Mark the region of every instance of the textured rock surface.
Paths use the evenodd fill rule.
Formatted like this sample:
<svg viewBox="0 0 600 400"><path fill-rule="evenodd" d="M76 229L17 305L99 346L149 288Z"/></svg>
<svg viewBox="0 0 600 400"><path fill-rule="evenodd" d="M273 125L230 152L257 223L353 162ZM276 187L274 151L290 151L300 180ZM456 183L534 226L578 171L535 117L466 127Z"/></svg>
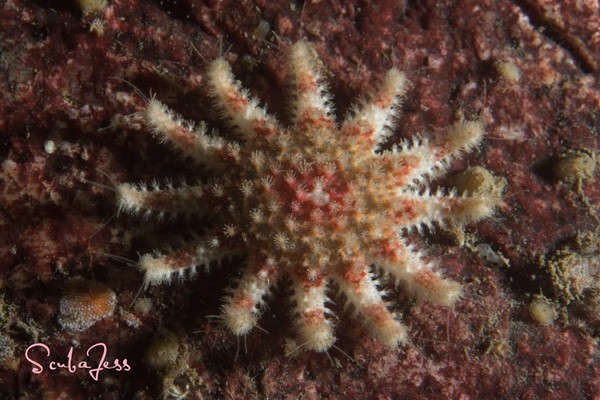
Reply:
<svg viewBox="0 0 600 400"><path fill-rule="evenodd" d="M100 13L84 15L74 2L7 0L0 5L0 318L0 391L7 398L82 398L153 398L187 393L189 398L397 398L600 398L598 339L600 324L598 299L591 294L564 305L548 268L568 248L589 268L598 267L598 247L583 248L575 240L585 231L598 241L599 173L577 186L559 182L554 173L557 161L576 151L597 154L600 123L598 5L597 1L421 1L344 2L194 1L112 1ZM312 43L327 68L339 118L347 112L352 98L372 91L385 71L396 64L413 83L399 121L398 138L446 127L461 109L466 115L479 114L488 132L482 149L453 164L455 172L476 164L507 180L504 200L495 218L467 228L463 248L452 244L454 236L440 231L427 235L428 251L452 278L461 278L467 294L452 310L421 303L401 310L413 343L392 352L343 319L338 326L340 351L332 350L329 356L306 352L290 356L297 344L288 339L288 304L271 304L260 323L269 333L255 331L242 344L206 316L218 313L222 288L228 284L231 268L216 268L210 278L148 290L131 306L143 278L134 268L110 255L137 258L136 252L147 252L184 230L189 221L158 222L123 216L115 217L113 183L191 174L192 169L153 142L135 114L145 103L129 82L147 96L151 93L186 117L226 130L210 102L203 82L206 64L225 51L237 77L279 117L285 116L285 70L279 42L292 43L303 37ZM81 332L63 331L58 322L60 298L69 280L78 276L103 283L117 294L116 313ZM53 351L50 360L65 361L72 345L75 360L86 360L85 350L100 340L108 346L107 360L128 358L132 371L102 371L95 382L85 370L32 372L24 354L29 345L42 341ZM153 369L143 361L161 330L176 336L178 343L165 368ZM529 315L528 306L538 293L554 301L559 317L552 325L537 325ZM518 70L518 78L506 72L506 63ZM281 300L288 288L282 285L274 295ZM39 349L30 353L40 361L45 353Z"/></svg>

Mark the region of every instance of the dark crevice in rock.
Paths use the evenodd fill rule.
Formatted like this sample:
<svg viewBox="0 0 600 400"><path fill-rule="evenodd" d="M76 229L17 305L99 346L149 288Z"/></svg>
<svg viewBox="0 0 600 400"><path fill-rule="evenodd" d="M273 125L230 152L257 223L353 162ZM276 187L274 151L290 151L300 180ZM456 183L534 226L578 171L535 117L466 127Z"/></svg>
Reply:
<svg viewBox="0 0 600 400"><path fill-rule="evenodd" d="M532 25L539 30L539 32L561 47L569 53L585 74L597 72L600 68L598 64L588 52L580 39L570 34L566 31L557 26L556 22L547 16L530 0L513 0L515 3L529 19Z"/></svg>
<svg viewBox="0 0 600 400"><path fill-rule="evenodd" d="M193 12L193 7L188 1L184 0L159 0L157 3L162 10L169 16L178 20L182 22L188 22L192 20Z"/></svg>

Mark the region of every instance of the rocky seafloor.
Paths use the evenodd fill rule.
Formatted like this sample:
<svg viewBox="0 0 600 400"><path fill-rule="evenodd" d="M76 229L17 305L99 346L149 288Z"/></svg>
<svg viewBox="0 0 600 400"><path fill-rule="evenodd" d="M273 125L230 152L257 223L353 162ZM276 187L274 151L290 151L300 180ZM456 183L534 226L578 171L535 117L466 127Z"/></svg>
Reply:
<svg viewBox="0 0 600 400"><path fill-rule="evenodd" d="M46 1L6 0L0 2L0 396L7 399L152 399L156 398L333 399L600 399L600 282L598 148L600 119L600 6L596 0L380 1L274 1L184 0ZM260 326L240 342L215 321L224 291L238 269L235 259L194 280L149 288L137 295L144 278L134 265L138 257L205 221L181 218L163 221L116 214L114 185L118 183L193 176L196 170L153 139L138 115L152 94L185 117L227 131L205 87L205 67L223 54L244 86L284 122L287 114L285 48L299 40L307 40L321 58L340 121L355 100L372 92L386 70L396 65L412 82L392 142L421 133L441 131L460 115L479 117L488 132L480 149L452 163L450 172L434 184L451 187L455 175L469 166L480 166L506 181L502 201L494 217L465 227L461 232L432 231L415 240L449 277L463 283L465 294L453 309L413 302L398 289L390 298L410 331L410 343L396 350L388 349L363 331L340 304L332 305L338 316L336 349L322 354L297 350L285 281L269 298ZM93 373L103 350L97 343L106 344L106 369ZM68 364L70 348L74 370L50 362ZM38 374L28 358L42 364Z"/></svg>

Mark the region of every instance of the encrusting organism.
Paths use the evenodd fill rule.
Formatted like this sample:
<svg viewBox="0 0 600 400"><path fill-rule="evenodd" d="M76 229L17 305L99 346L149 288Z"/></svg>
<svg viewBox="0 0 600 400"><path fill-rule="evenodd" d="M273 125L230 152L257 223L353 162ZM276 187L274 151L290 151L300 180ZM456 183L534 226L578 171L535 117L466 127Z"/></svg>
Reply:
<svg viewBox="0 0 600 400"><path fill-rule="evenodd" d="M58 320L63 329L74 331L81 331L89 328L102 319L112 316L115 310L117 303L117 298L115 292L103 284L77 277L70 280L67 285L67 289L61 298Z"/></svg>
<svg viewBox="0 0 600 400"><path fill-rule="evenodd" d="M386 304L377 271L402 286L412 297L442 305L452 305L461 295L461 285L442 276L404 237L407 232L438 224L462 224L489 216L501 198L488 194L458 195L441 191L431 194L425 183L445 171L451 159L475 148L484 136L483 125L477 121L459 121L450 126L444 134L402 142L387 150L380 148L392 133L395 117L408 85L405 75L394 68L388 71L379 89L370 99L359 104L341 124L337 124L316 53L305 41L290 47L288 70L292 85L291 125L284 126L265 111L234 78L229 65L224 59L215 60L208 68L207 81L218 108L237 134L235 142L209 133L203 123L198 126L184 121L156 99L151 99L143 113L146 124L157 138L193 160L214 177L207 183L159 187L127 183L117 186L120 211L136 214L197 213L214 219L214 229L175 251L142 255L139 264L147 285L166 283L234 255L242 255L244 262L240 276L224 298L220 317L227 328L236 335L246 335L257 323L266 298L275 284L284 279L292 282L293 320L303 348L320 352L328 350L335 342L332 312L328 307L329 297L335 293L342 294L366 329L392 349L407 339L406 328Z"/></svg>

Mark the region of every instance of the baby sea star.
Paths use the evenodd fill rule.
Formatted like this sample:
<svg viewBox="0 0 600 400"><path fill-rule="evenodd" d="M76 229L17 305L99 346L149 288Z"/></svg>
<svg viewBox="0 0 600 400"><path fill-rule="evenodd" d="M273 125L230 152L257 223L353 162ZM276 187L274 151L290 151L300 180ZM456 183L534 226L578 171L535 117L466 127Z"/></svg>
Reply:
<svg viewBox="0 0 600 400"><path fill-rule="evenodd" d="M500 198L487 195L461 196L429 193L424 182L446 170L449 160L477 146L485 132L478 121L460 121L450 126L445 134L395 146L390 150L380 151L379 147L392 132L393 119L408 85L405 76L395 68L388 71L377 93L354 109L351 115L339 126L336 122L316 53L306 43L300 42L290 47L289 70L293 87L292 124L285 128L262 108L233 77L229 64L221 58L213 62L206 73L211 92L224 116L239 134L239 143L208 134L203 123L197 127L183 121L159 101L152 98L144 111L144 119L155 135L215 174L212 182L193 185L154 187L124 183L117 187L120 210L132 213L197 213L215 218L215 229L173 252L146 254L138 261L147 285L169 282L173 278L235 254L245 255L245 267L224 300L220 315L226 327L236 335L246 335L257 323L265 298L276 283L285 278L291 281L295 325L303 347L321 352L329 349L335 341L328 294L333 289L344 295L368 330L392 349L407 339L406 328L386 306L378 279L371 267L380 269L415 298L450 306L461 296L461 284L441 277L404 238L405 231L433 224L464 224L490 215Z"/></svg>

